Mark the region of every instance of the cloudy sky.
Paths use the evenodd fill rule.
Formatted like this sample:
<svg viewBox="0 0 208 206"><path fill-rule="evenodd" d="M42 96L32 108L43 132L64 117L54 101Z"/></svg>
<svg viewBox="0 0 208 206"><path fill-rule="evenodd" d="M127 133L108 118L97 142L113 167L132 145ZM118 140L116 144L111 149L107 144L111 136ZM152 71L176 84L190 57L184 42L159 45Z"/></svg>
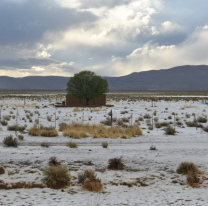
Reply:
<svg viewBox="0 0 208 206"><path fill-rule="evenodd" d="M46 75L69 76L83 70L91 70L102 76L120 76L141 71L170 68L175 66L191 64L190 65L208 64L208 0L0 0L0 75L5 76L22 77L32 75Z"/></svg>

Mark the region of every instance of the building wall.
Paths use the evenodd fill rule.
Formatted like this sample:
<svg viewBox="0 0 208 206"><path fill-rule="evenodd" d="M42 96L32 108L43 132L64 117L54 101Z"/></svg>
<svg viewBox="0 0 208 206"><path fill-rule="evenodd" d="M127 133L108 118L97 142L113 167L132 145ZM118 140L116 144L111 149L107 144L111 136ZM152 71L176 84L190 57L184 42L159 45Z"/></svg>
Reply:
<svg viewBox="0 0 208 206"><path fill-rule="evenodd" d="M79 99L74 97L69 94L67 94L66 97L66 105L70 106L71 105L80 106L78 105L82 106L80 105L86 105L86 100L84 99ZM89 103L89 105L104 106L106 106L106 95L104 94L94 100L90 100Z"/></svg>

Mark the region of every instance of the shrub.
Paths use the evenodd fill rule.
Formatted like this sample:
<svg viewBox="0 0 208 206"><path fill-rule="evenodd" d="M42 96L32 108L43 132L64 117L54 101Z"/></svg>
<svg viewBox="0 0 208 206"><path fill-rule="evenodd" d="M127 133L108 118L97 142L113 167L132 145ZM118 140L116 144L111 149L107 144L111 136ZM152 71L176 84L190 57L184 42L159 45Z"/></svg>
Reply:
<svg viewBox="0 0 208 206"><path fill-rule="evenodd" d="M61 164L57 159L57 157L55 156L53 156L49 158L49 162L48 162L50 166L57 166Z"/></svg>
<svg viewBox="0 0 208 206"><path fill-rule="evenodd" d="M102 142L103 149L104 148L108 148L108 142Z"/></svg>
<svg viewBox="0 0 208 206"><path fill-rule="evenodd" d="M95 174L94 170L88 170L90 169L86 170L85 169L84 173L79 173L78 176L78 183L84 184L83 185L83 189L85 189L89 191L96 192L100 192L98 191L102 190L103 185L102 184L100 179L98 179L96 173Z"/></svg>
<svg viewBox="0 0 208 206"><path fill-rule="evenodd" d="M68 125L65 123L60 123L59 126L59 131L63 131L67 129Z"/></svg>
<svg viewBox="0 0 208 206"><path fill-rule="evenodd" d="M25 127L23 126L13 125L9 125L7 128L7 130L12 131L21 131L21 132L25 130Z"/></svg>
<svg viewBox="0 0 208 206"><path fill-rule="evenodd" d="M162 122L159 124L163 127L165 127L169 126L169 123L168 122Z"/></svg>
<svg viewBox="0 0 208 206"><path fill-rule="evenodd" d="M202 129L206 132L208 132L208 126L207 126Z"/></svg>
<svg viewBox="0 0 208 206"><path fill-rule="evenodd" d="M189 186L194 187L199 187L199 185L200 179L196 176L198 176L196 172L190 171L189 171L187 175L187 182Z"/></svg>
<svg viewBox="0 0 208 206"><path fill-rule="evenodd" d="M47 115L47 119L49 122L50 120L51 122L52 116Z"/></svg>
<svg viewBox="0 0 208 206"><path fill-rule="evenodd" d="M3 141L3 145L6 147L16 147L14 148L18 147L18 142L16 138L12 138L14 137L12 135L8 135L10 136L5 137Z"/></svg>
<svg viewBox="0 0 208 206"><path fill-rule="evenodd" d="M166 128L165 129L165 134L168 135L175 135L176 131L173 127L169 126Z"/></svg>
<svg viewBox="0 0 208 206"><path fill-rule="evenodd" d="M97 192L101 191L103 186L101 182L97 181L89 182L91 181L84 181L83 188L84 189L85 189L92 192Z"/></svg>
<svg viewBox="0 0 208 206"><path fill-rule="evenodd" d="M152 117L148 114L146 114L142 117L145 119L150 119Z"/></svg>
<svg viewBox="0 0 208 206"><path fill-rule="evenodd" d="M9 121L10 121L11 117L10 119L10 116L6 115L7 116L3 116L3 119Z"/></svg>
<svg viewBox="0 0 208 206"><path fill-rule="evenodd" d="M124 163L123 165L122 156L121 158L117 158L111 159L108 160L109 164L108 165L108 169L113 170L123 170L124 168Z"/></svg>
<svg viewBox="0 0 208 206"><path fill-rule="evenodd" d="M153 145L151 145L150 150L157 150L155 146Z"/></svg>
<svg viewBox="0 0 208 206"><path fill-rule="evenodd" d="M107 119L100 122L102 124L106 125L107 126L111 126L111 118L108 117Z"/></svg>
<svg viewBox="0 0 208 206"><path fill-rule="evenodd" d="M51 166L43 170L44 178L42 179L43 183L47 185L49 187L55 189L65 188L65 187L69 186L71 178L67 168L62 166Z"/></svg>
<svg viewBox="0 0 208 206"><path fill-rule="evenodd" d="M199 117L198 116L197 121L201 123L206 123L207 122L207 118L205 117Z"/></svg>
<svg viewBox="0 0 208 206"><path fill-rule="evenodd" d="M50 146L49 143L45 142L43 142L39 145L42 147L44 147L48 148Z"/></svg>
<svg viewBox="0 0 208 206"><path fill-rule="evenodd" d="M190 118L190 114L186 114L186 118Z"/></svg>
<svg viewBox="0 0 208 206"><path fill-rule="evenodd" d="M199 172L198 168L194 163L190 162L182 162L178 167L176 171L179 175L180 174L187 175L189 171L190 172L193 172L197 173Z"/></svg>
<svg viewBox="0 0 208 206"><path fill-rule="evenodd" d="M154 119L154 123L155 121L157 123L159 119L157 118L159 117L155 117Z"/></svg>
<svg viewBox="0 0 208 206"><path fill-rule="evenodd" d="M195 120L191 122L191 121L186 122L186 125L189 127L197 127L197 121Z"/></svg>
<svg viewBox="0 0 208 206"><path fill-rule="evenodd" d="M143 117L139 117L138 120L140 121L144 121Z"/></svg>
<svg viewBox="0 0 208 206"><path fill-rule="evenodd" d="M68 142L66 146L70 147L71 148L77 148L78 146L76 143L72 142Z"/></svg>
<svg viewBox="0 0 208 206"><path fill-rule="evenodd" d="M23 141L24 140L24 136L22 135L18 135L18 139L19 141Z"/></svg>
<svg viewBox="0 0 208 206"><path fill-rule="evenodd" d="M3 126L7 126L8 124L9 123L5 120L2 120L1 123Z"/></svg>
<svg viewBox="0 0 208 206"><path fill-rule="evenodd" d="M168 119L172 119L172 116L168 116Z"/></svg>
<svg viewBox="0 0 208 206"><path fill-rule="evenodd" d="M33 127L29 130L28 134L32 136L37 136L50 137L54 137L58 136L58 134L57 130L49 129L54 127L41 127L45 129L38 128L35 126Z"/></svg>
<svg viewBox="0 0 208 206"><path fill-rule="evenodd" d="M157 128L161 128L163 126L159 123L156 123L155 126Z"/></svg>

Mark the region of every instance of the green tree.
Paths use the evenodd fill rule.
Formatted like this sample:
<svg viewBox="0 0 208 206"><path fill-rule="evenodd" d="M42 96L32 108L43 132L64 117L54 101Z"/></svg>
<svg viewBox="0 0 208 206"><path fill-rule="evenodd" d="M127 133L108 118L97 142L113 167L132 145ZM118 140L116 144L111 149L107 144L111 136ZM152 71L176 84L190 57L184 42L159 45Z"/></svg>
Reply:
<svg viewBox="0 0 208 206"><path fill-rule="evenodd" d="M96 98L109 91L108 88L108 84L106 80L97 75L93 72L89 71L84 71L74 74L74 77L71 77L68 83L67 84L67 92L73 96L74 97L81 99L86 99L86 105L88 105L90 100Z"/></svg>

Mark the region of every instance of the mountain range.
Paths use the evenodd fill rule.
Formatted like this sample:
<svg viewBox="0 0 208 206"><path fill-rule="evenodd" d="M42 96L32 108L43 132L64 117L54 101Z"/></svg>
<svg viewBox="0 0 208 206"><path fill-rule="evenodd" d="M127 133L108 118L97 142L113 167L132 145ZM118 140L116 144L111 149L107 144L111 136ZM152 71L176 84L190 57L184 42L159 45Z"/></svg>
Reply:
<svg viewBox="0 0 208 206"><path fill-rule="evenodd" d="M102 77L108 81L110 91L208 91L208 66L204 65L200 65L196 66L184 65L186 66L180 66L169 69L155 70L140 72L135 72L125 76L117 77ZM23 91L28 90L39 91L37 90L50 91L64 91L66 88L66 84L69 80L70 77L50 76L31 76L20 78L16 78L4 76L0 76L0 90L18 90Z"/></svg>

